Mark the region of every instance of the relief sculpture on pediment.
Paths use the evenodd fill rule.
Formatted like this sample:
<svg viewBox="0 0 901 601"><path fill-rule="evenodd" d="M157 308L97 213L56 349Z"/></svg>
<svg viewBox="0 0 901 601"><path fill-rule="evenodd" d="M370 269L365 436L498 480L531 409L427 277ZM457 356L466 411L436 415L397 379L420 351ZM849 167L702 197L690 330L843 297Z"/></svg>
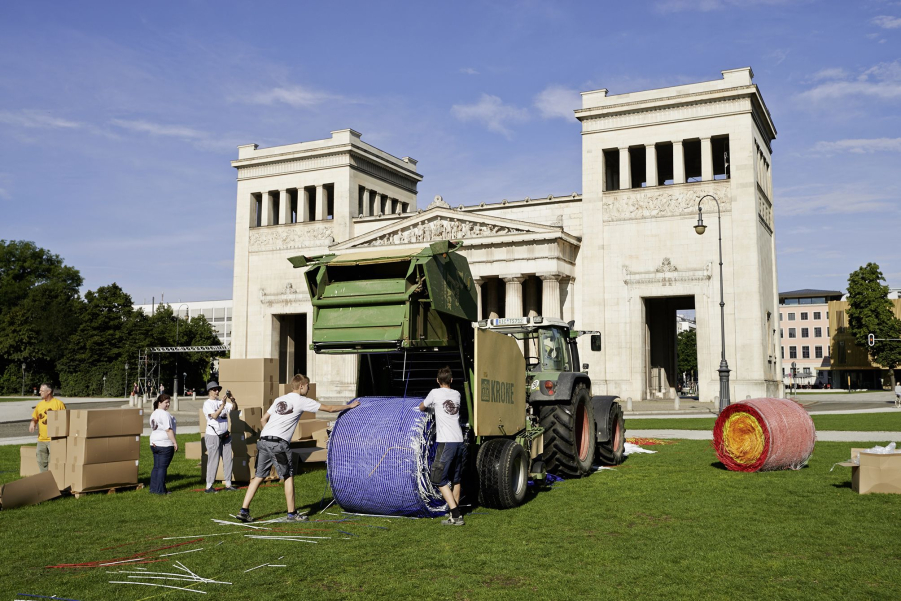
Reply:
<svg viewBox="0 0 901 601"><path fill-rule="evenodd" d="M315 227L279 227L275 228L263 227L251 229L249 239L249 252L257 252L312 247L327 247L334 243L334 239L331 228L322 226Z"/></svg>
<svg viewBox="0 0 901 601"><path fill-rule="evenodd" d="M710 194L718 199L723 212L731 211L731 200L728 185L713 189L705 187L676 190L667 190L662 187L642 190L604 193L602 204L605 221L618 221L697 214L698 201L704 196ZM715 208L711 200L711 208Z"/></svg>
<svg viewBox="0 0 901 601"><path fill-rule="evenodd" d="M525 231L512 228L463 220L438 218L427 222L423 222L382 235L371 240L365 244L374 246L402 244L421 242L428 242L445 239L452 240L499 235Z"/></svg>

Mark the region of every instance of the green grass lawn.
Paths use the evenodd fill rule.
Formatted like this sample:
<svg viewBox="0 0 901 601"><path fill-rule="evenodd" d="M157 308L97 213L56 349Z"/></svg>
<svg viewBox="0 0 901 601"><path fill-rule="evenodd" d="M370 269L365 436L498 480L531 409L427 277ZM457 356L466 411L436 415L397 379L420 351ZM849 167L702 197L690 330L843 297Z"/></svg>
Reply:
<svg viewBox="0 0 901 601"><path fill-rule="evenodd" d="M901 409L895 413L866 413L839 415L811 415L817 430L848 431L884 431L901 432ZM712 430L716 417L707 418L657 418L626 419L626 430L663 429L694 430Z"/></svg>
<svg viewBox="0 0 901 601"><path fill-rule="evenodd" d="M28 401L32 401L36 404L41 400L40 397L32 396L26 397L0 397L0 402L13 402Z"/></svg>
<svg viewBox="0 0 901 601"><path fill-rule="evenodd" d="M522 507L504 511L476 509L466 517L465 527L441 527L437 520L363 518L335 524L338 517L319 513L307 524L280 524L278 530L332 537L317 544L256 540L237 535L210 537L177 548L149 553L149 558L181 550L204 549L137 566L160 572L173 572L171 560L180 560L198 574L234 584L196 586L217 598L240 599L635 599L898 599L901 594L901 495L859 495L850 490L850 469L830 466L848 457L852 443L818 443L809 467L799 471L750 474L725 471L719 464L708 441L681 441L654 448L656 455L635 455L617 469L562 483L533 497ZM60 499L40 505L0 512L0 576L4 599L22 598L14 594L55 595L71 599L195 599L200 594L149 587L108 584L110 580L126 580L117 568L47 569L48 565L113 559L187 540L161 541L161 537L231 532L239 527L215 525L209 518L227 519L238 509L243 493L202 494L197 460L186 460L181 452L170 468L171 495L162 499L144 491ZM325 471L300 475L297 485L299 507L315 507L324 494ZM282 515L285 505L281 487L262 488L252 508L257 517ZM17 478L19 447L0 446L0 481ZM147 482L152 462L145 448L140 477ZM244 571L267 562L288 566Z"/></svg>

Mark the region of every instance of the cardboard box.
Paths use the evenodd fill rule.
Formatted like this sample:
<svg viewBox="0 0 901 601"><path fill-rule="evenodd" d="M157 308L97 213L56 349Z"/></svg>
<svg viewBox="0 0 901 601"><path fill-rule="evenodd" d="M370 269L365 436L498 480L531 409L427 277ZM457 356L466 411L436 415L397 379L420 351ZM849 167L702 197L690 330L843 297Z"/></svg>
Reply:
<svg viewBox="0 0 901 601"><path fill-rule="evenodd" d="M186 459L201 459L205 452L203 443L200 441L196 441L194 442L187 442L184 446L185 453Z"/></svg>
<svg viewBox="0 0 901 601"><path fill-rule="evenodd" d="M86 465L138 460L140 456L140 436L132 435L98 438L69 437L68 441L66 463L74 463Z"/></svg>
<svg viewBox="0 0 901 601"><path fill-rule="evenodd" d="M27 477L40 473L39 467L37 463L36 452L36 446L20 446L20 477Z"/></svg>
<svg viewBox="0 0 901 601"><path fill-rule="evenodd" d="M304 463L310 463L325 462L327 459L327 449L322 447L312 447L308 448L296 449L294 452L300 459Z"/></svg>
<svg viewBox="0 0 901 601"><path fill-rule="evenodd" d="M309 438L317 431L326 429L328 422L325 420L314 419L310 420L300 420L298 423L291 440L301 440Z"/></svg>
<svg viewBox="0 0 901 601"><path fill-rule="evenodd" d="M317 443L316 446L325 447L327 446L329 436L327 429L322 429L314 432L312 436L314 441Z"/></svg>
<svg viewBox="0 0 901 601"><path fill-rule="evenodd" d="M47 427L48 435L52 438L67 437L69 432L69 413L68 409L63 411L49 411L47 417Z"/></svg>
<svg viewBox="0 0 901 601"><path fill-rule="evenodd" d="M219 397L224 399L224 390L230 390L240 408L249 407L263 407L267 408L274 400L280 396L278 382L274 380L270 382L222 382L223 392Z"/></svg>
<svg viewBox="0 0 901 601"><path fill-rule="evenodd" d="M279 397L294 391L293 390L290 382L285 384L279 384ZM306 396L312 399L317 400L316 393L316 383L312 382L309 385L309 390Z"/></svg>
<svg viewBox="0 0 901 601"><path fill-rule="evenodd" d="M67 455L68 438L56 438L51 440L49 446L50 458L50 462L65 462Z"/></svg>
<svg viewBox="0 0 901 601"><path fill-rule="evenodd" d="M49 472L53 474L55 480L60 491L66 490L70 485L67 480L66 463L63 461L54 461L51 457L51 461L49 465Z"/></svg>
<svg viewBox="0 0 901 601"><path fill-rule="evenodd" d="M249 482L252 476L252 471L250 466L251 462L251 458L247 457L233 457L232 482ZM218 464L215 481L225 481L223 470L222 461L220 460ZM206 455L202 458L201 475L202 479L206 480L207 470L207 464Z"/></svg>
<svg viewBox="0 0 901 601"><path fill-rule="evenodd" d="M110 437L132 435L130 436L141 435L143 431L143 409L134 408L108 409L69 410L69 437L92 438Z"/></svg>
<svg viewBox="0 0 901 601"><path fill-rule="evenodd" d="M272 380L277 384L279 367L277 359L250 358L252 359L219 359L219 382L268 382Z"/></svg>
<svg viewBox="0 0 901 601"><path fill-rule="evenodd" d="M882 493L901 494L901 453L885 454L869 453L864 449L852 449L852 462L845 462L838 464L852 468L852 490L861 494ZM859 465L853 463L853 458L859 457Z"/></svg>
<svg viewBox="0 0 901 601"><path fill-rule="evenodd" d="M228 415L229 421L229 430L234 435L243 435L242 439L253 443L253 438L258 436L262 428L261 420L263 413L262 407L254 406L231 411Z"/></svg>
<svg viewBox="0 0 901 601"><path fill-rule="evenodd" d="M53 475L48 471L7 483L0 487L0 505L6 510L22 506L37 504L60 496L60 492Z"/></svg>
<svg viewBox="0 0 901 601"><path fill-rule="evenodd" d="M92 464L66 464L66 484L70 486L73 492L78 492L138 484L138 460Z"/></svg>

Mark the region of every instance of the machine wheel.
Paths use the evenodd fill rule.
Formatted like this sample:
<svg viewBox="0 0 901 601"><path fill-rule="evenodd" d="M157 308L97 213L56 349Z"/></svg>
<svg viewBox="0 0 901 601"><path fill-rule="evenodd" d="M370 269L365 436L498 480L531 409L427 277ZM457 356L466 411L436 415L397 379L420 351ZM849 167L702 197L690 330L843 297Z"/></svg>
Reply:
<svg viewBox="0 0 901 601"><path fill-rule="evenodd" d="M477 469L479 477L479 503L486 507L502 509L515 507L521 504L526 497L529 466L529 456L522 446L509 439L491 439L481 445L477 459Z"/></svg>
<svg viewBox="0 0 901 601"><path fill-rule="evenodd" d="M625 432L626 433L622 409L619 403L613 402L607 417L608 421L608 432L610 432L610 437L608 441L597 442L597 451L598 463L602 465L618 465L622 463L624 459Z"/></svg>
<svg viewBox="0 0 901 601"><path fill-rule="evenodd" d="M580 384L575 388L570 405L548 405L540 408L540 422L544 430L544 451L542 457L548 472L565 477L580 477L590 471L595 454L595 425L593 411L588 391L585 386Z"/></svg>

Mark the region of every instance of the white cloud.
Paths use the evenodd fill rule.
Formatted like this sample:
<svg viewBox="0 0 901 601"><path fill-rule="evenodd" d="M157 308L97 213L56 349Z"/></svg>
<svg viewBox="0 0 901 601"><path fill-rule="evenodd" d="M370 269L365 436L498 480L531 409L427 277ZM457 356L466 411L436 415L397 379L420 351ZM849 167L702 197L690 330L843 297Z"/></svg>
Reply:
<svg viewBox="0 0 901 601"><path fill-rule="evenodd" d="M176 137L178 138L196 140L207 138L205 133L188 127L173 125L164 125L150 122L143 120L130 120L112 119L111 123L119 127L132 131L142 133L147 133L156 136Z"/></svg>
<svg viewBox="0 0 901 601"><path fill-rule="evenodd" d="M875 25L884 29L896 29L901 28L901 18L897 17L887 16L883 15L881 16L877 16L870 21Z"/></svg>
<svg viewBox="0 0 901 601"><path fill-rule="evenodd" d="M776 210L778 217L800 215L845 214L854 215L864 213L891 210L898 211L897 201L893 197L892 191L869 192L860 190L850 186L818 193L811 189L808 193L795 196L785 195L780 195Z"/></svg>
<svg viewBox="0 0 901 601"><path fill-rule="evenodd" d="M842 98L850 96L859 96L887 100L901 98L901 61L896 61L889 63L881 63L864 71L855 79L838 75L838 70L826 69L833 77L831 81L824 82L800 94L799 97L808 100L817 101Z"/></svg>
<svg viewBox="0 0 901 601"><path fill-rule="evenodd" d="M483 124L489 130L510 137L512 133L508 128L507 124L525 121L530 117L527 109L504 104L499 97L483 93L477 103L466 105L453 105L450 112L459 120L465 122L475 121Z"/></svg>
<svg viewBox="0 0 901 601"><path fill-rule="evenodd" d="M848 75L844 68L827 68L821 70L814 74L809 79L809 81L815 81L845 79Z"/></svg>
<svg viewBox="0 0 901 601"><path fill-rule="evenodd" d="M83 127L81 123L55 117L46 112L42 111L27 109L23 109L19 111L12 111L0 110L0 123L27 128L56 129L71 129Z"/></svg>
<svg viewBox="0 0 901 601"><path fill-rule="evenodd" d="M330 101L341 99L340 96L299 86L294 86L290 87L280 87L261 93L247 97L243 100L252 104L257 104L270 105L278 103L283 103L296 108L307 108Z"/></svg>
<svg viewBox="0 0 901 601"><path fill-rule="evenodd" d="M578 90L553 85L547 87L537 95L534 100L534 104L543 118L562 118L568 120L574 120L574 110L581 107L581 96Z"/></svg>
<svg viewBox="0 0 901 601"><path fill-rule="evenodd" d="M901 138L876 138L874 139L847 139L835 141L821 141L814 145L813 151L822 154L833 154L843 152L848 152L860 154L866 154L880 152L901 152Z"/></svg>
<svg viewBox="0 0 901 601"><path fill-rule="evenodd" d="M661 0L656 3L657 11L663 13L690 11L708 12L730 8L748 8L761 5L766 6L798 3L798 0Z"/></svg>
<svg viewBox="0 0 901 601"><path fill-rule="evenodd" d="M460 71L461 73L469 75L479 75L478 71L472 68L467 67L465 68L461 68Z"/></svg>

